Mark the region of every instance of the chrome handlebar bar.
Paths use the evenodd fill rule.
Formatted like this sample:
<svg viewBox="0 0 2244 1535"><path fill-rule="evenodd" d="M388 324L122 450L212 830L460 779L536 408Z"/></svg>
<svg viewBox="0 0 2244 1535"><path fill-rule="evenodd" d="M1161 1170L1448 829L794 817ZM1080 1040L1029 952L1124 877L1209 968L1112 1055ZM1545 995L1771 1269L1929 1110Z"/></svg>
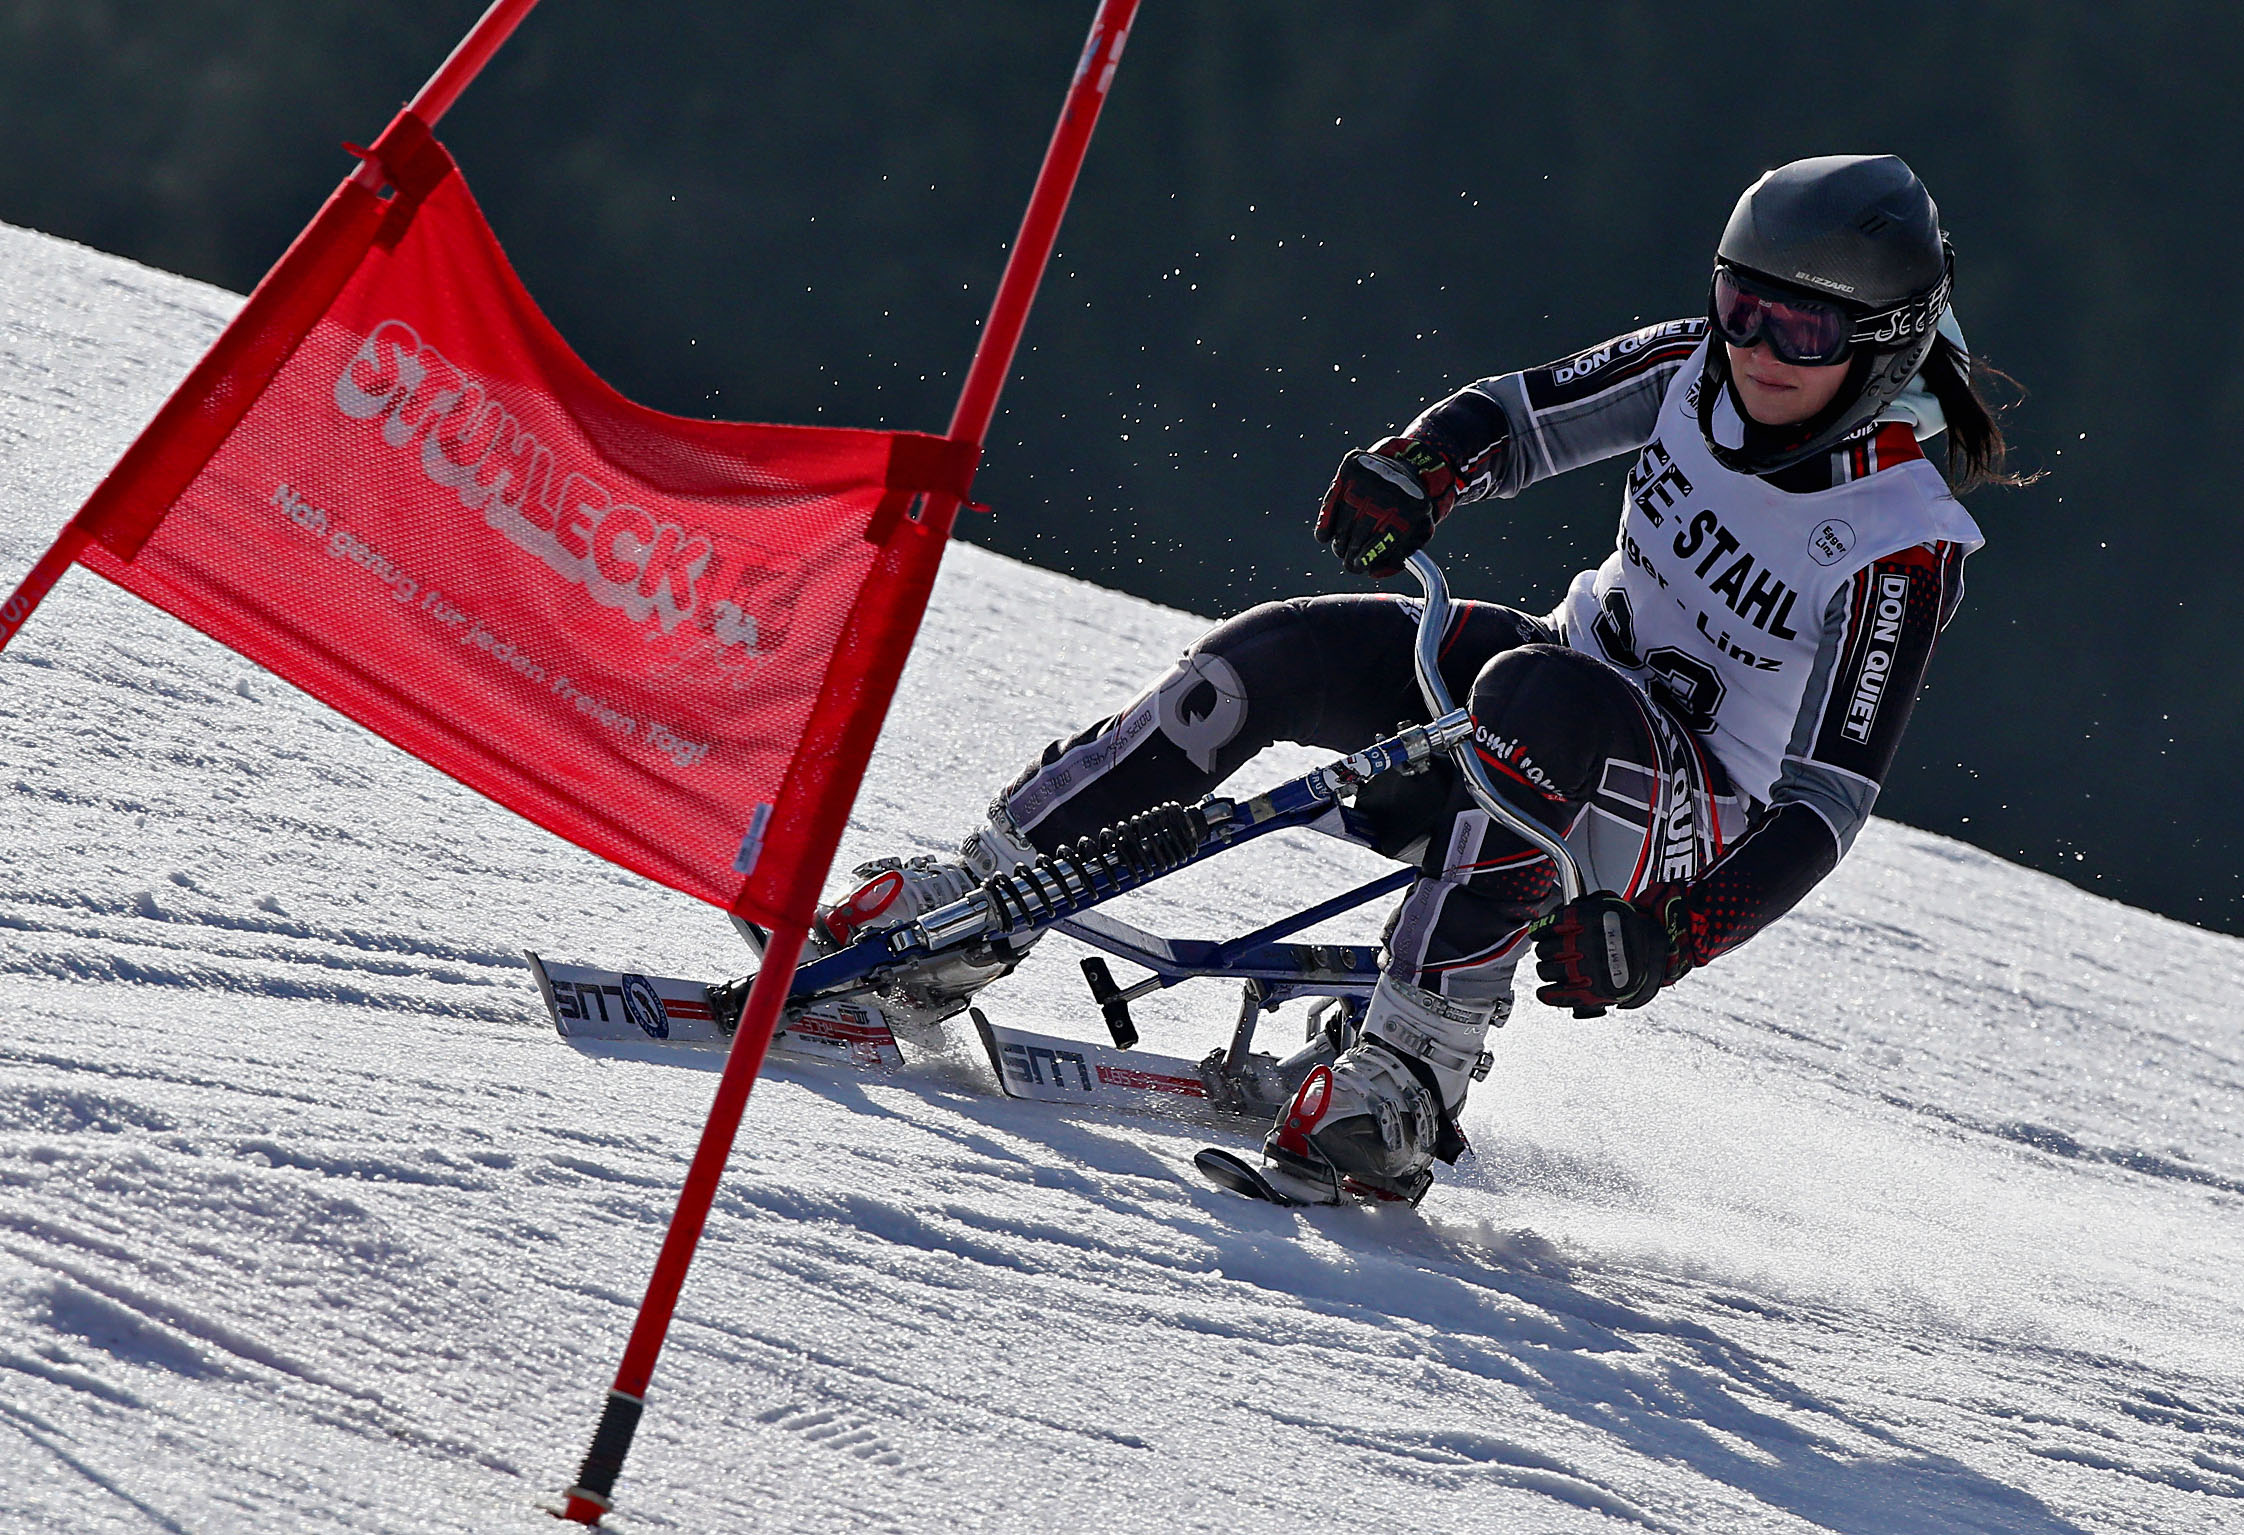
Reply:
<svg viewBox="0 0 2244 1535"><path fill-rule="evenodd" d="M1421 550L1408 556L1406 567L1424 589L1425 605L1417 633L1415 657L1417 678L1426 703L1438 726L1466 725L1450 750L1472 798L1491 818L1552 858L1564 900L1573 901L1585 892L1581 868L1566 845L1545 828L1512 809L1499 794L1478 757L1465 711L1455 706L1439 673L1440 649L1448 628L1451 603L1445 578L1433 559Z"/></svg>

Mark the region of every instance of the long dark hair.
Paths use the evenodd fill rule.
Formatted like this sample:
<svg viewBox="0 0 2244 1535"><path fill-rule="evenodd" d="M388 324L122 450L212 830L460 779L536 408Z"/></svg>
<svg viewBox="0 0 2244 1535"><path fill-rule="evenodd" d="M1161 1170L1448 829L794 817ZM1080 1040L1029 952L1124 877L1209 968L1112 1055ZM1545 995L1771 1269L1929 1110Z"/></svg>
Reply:
<svg viewBox="0 0 2244 1535"><path fill-rule="evenodd" d="M2016 487L2032 483L2040 475L2011 472L2006 466L2007 444L1998 420L1998 407L1992 407L1976 385L1979 378L1999 380L2022 397L2023 389L2008 374L1958 348L1945 336L1938 337L1920 372L1925 384L1942 408L1947 428L1947 477L1958 496L1987 483Z"/></svg>

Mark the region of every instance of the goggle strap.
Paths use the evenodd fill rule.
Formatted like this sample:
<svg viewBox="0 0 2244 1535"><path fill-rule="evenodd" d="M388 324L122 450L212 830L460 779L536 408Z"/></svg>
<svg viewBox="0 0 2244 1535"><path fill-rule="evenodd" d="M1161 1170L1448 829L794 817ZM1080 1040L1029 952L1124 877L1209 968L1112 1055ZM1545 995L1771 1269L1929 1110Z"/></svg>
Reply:
<svg viewBox="0 0 2244 1535"><path fill-rule="evenodd" d="M1943 274L1933 288L1924 296L1857 319L1849 338L1851 344L1889 344L1896 341L1914 338L1935 327L1948 306L1953 284L1953 249L1944 236L1942 241L1944 261Z"/></svg>

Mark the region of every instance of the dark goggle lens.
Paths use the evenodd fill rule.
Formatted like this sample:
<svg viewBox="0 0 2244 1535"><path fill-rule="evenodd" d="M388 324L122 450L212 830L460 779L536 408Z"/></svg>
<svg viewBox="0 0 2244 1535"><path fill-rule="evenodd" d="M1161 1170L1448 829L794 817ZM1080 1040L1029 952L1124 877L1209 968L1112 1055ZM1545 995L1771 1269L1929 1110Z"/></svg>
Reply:
<svg viewBox="0 0 2244 1535"><path fill-rule="evenodd" d="M1727 268L1717 268L1713 286L1713 318L1725 341L1745 349L1764 339L1777 359L1791 365L1819 366L1837 363L1847 356L1852 327L1849 317L1834 305L1772 296L1745 288Z"/></svg>

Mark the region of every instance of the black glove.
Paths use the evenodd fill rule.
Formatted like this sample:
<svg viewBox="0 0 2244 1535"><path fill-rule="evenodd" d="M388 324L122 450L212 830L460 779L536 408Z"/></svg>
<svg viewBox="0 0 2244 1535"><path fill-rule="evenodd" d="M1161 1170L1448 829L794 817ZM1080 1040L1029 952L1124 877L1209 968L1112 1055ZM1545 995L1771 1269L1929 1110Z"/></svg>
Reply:
<svg viewBox="0 0 2244 1535"><path fill-rule="evenodd" d="M1686 935L1680 931L1680 886L1658 886L1633 905L1610 891L1585 895L1542 918L1533 928L1538 975L1549 984L1537 989L1538 999L1551 1006L1570 1006L1577 1017L1598 1017L1610 1006L1639 1008L1692 968Z"/></svg>
<svg viewBox="0 0 2244 1535"><path fill-rule="evenodd" d="M1456 475L1444 456L1423 442L1397 437L1345 456L1324 499L1314 529L1319 542L1329 544L1345 569L1383 579L1400 571L1407 556L1424 546L1456 501Z"/></svg>

